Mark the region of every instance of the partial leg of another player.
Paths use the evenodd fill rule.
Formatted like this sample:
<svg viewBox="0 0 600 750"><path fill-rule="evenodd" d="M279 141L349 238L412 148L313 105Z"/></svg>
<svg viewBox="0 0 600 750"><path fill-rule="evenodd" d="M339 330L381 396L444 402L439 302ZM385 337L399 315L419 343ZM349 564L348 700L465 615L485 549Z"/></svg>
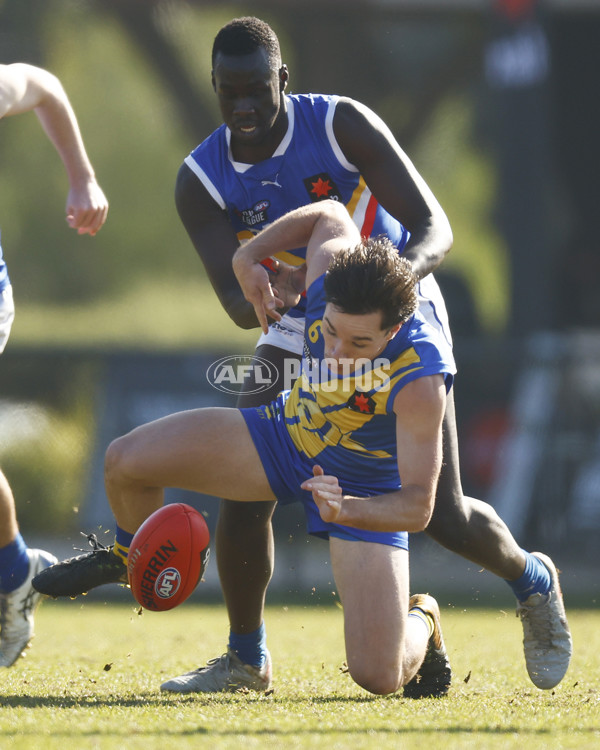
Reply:
<svg viewBox="0 0 600 750"><path fill-rule="evenodd" d="M119 441L107 459L107 491L119 528L132 531L138 526L142 515L162 504L162 493L157 488L175 486L215 495L225 495L249 502L240 504L240 514L235 518L252 522L263 503L267 512L258 517L269 522L275 500L244 420L238 410L209 409L165 418L159 425L140 428ZM241 643L252 654L260 652L265 656L258 665L242 659L231 644L225 654L210 661L207 665L165 682L160 689L172 692L210 692L233 691L242 688L265 691L271 683L271 659L266 647L262 613L264 593L272 568L266 562L258 575L260 598L249 601L258 606L260 620L254 629L256 613L249 612L250 632L236 634L236 643ZM257 582L248 570L251 559L234 550L236 559L228 569L230 576L235 577L236 565L238 577L256 587ZM244 526L237 527L238 534L244 536ZM270 547L260 552L268 556Z"/></svg>
<svg viewBox="0 0 600 750"><path fill-rule="evenodd" d="M45 551L34 549L28 549L19 531L14 498L6 477L0 470L0 667L9 667L13 665L29 644L34 634L34 612L41 596L32 588L31 583L33 576L45 567L55 563L57 559ZM12 288L9 284L0 293L0 355L7 344L15 314Z"/></svg>
<svg viewBox="0 0 600 750"><path fill-rule="evenodd" d="M4 474L0 470L0 667L11 667L26 649L34 635L34 611L42 596L32 588L31 580L41 570L57 561L55 557L44 551L27 547L19 531L12 491Z"/></svg>
<svg viewBox="0 0 600 750"><path fill-rule="evenodd" d="M572 649L572 641L566 618L561 590L555 566L549 558L539 553L530 553L520 548L506 525L490 504L463 495L460 477L458 443L453 395L451 391L444 421L444 464L441 472L433 517L426 531L436 542L506 580L518 600L517 614L521 617L524 631L524 653L529 676L538 688L551 689L563 679L569 665Z"/></svg>
<svg viewBox="0 0 600 750"><path fill-rule="evenodd" d="M242 503L231 500L221 500L215 539L219 577L229 617L230 627L227 649L221 656L209 660L206 665L169 680L161 685L161 690L168 692L193 693L234 692L241 688L262 692L270 688L272 676L272 664L266 641L266 632L263 619L266 591L273 572L274 546L271 519L276 503L267 501Z"/></svg>
<svg viewBox="0 0 600 750"><path fill-rule="evenodd" d="M169 681L162 686L163 690L182 692L216 692L237 690L241 686L258 691L268 690L271 683L271 658L267 647L264 614L265 596L274 568L274 540L271 520L276 504L267 502L243 503L223 499L220 506L215 538L216 558L221 585L228 613L230 627L227 648L222 656L209 661L205 667L188 676ZM269 344L257 347L256 356L271 363L280 377L266 390L258 390L258 385L251 376L247 379L237 405L241 408L255 407L273 401L279 392L292 384L285 382L284 374L291 369L289 364L291 360L299 361L299 357L286 350Z"/></svg>

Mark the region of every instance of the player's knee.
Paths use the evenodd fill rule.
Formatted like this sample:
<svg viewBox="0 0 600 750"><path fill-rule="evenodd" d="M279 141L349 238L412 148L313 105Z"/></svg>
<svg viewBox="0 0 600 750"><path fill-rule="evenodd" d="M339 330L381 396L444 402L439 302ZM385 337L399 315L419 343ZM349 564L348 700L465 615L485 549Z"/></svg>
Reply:
<svg viewBox="0 0 600 750"><path fill-rule="evenodd" d="M381 695L386 695L394 693L399 689L400 683L398 671L391 665L374 667L374 665L365 664L357 667L350 667L350 673L352 678L358 685L372 694Z"/></svg>
<svg viewBox="0 0 600 750"><path fill-rule="evenodd" d="M132 451L126 436L115 439L111 442L105 454L104 469L105 478L106 482L115 485L122 485L133 480L135 474L134 467L134 452Z"/></svg>
<svg viewBox="0 0 600 750"><path fill-rule="evenodd" d="M498 535L503 533L503 525L498 515L491 505L482 501L461 495L450 502L437 502L432 518L425 532L438 543L451 550L457 551L477 543L491 533Z"/></svg>

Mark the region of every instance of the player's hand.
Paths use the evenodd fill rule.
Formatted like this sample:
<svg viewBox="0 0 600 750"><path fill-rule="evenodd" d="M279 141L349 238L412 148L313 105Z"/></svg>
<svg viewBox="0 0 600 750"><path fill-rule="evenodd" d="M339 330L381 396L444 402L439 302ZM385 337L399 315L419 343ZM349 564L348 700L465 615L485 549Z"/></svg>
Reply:
<svg viewBox="0 0 600 750"><path fill-rule="evenodd" d="M319 509L320 515L323 521L329 523L333 523L337 522L340 514L343 500L343 495L341 487L339 485L337 477L330 475L325 475L323 469L318 465L313 466L313 477L304 481L301 486L302 489L312 492L313 498Z"/></svg>
<svg viewBox="0 0 600 750"><path fill-rule="evenodd" d="M271 268L271 276L270 280L275 296L282 301L286 309L294 307L299 303L302 293L305 289L306 273L306 265L296 266L292 266L273 258Z"/></svg>
<svg viewBox="0 0 600 750"><path fill-rule="evenodd" d="M277 321L281 319L281 313L277 310L285 307L285 303L278 297L270 282L270 275L266 268L256 261L246 256L241 247L233 257L233 269L246 300L253 305L257 319L264 333L268 332L268 317Z"/></svg>
<svg viewBox="0 0 600 750"><path fill-rule="evenodd" d="M67 198L66 211L66 219L69 226L77 231L79 235L86 234L95 235L106 221L109 204L103 192L95 180L91 180L80 187L71 187Z"/></svg>

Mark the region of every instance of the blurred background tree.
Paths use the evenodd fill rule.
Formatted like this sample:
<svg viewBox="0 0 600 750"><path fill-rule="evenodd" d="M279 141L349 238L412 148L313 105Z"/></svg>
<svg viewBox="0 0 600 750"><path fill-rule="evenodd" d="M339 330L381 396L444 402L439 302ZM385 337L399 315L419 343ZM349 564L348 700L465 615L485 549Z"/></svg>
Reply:
<svg viewBox="0 0 600 750"><path fill-rule="evenodd" d="M477 107L470 93L479 76L482 38L481 20L475 16L403 17L380 11L364 23L364 3L348 3L340 25L340 5L305 3L203 3L180 0L100 0L84 3L73 0L5 0L0 4L3 44L2 61L26 60L49 68L61 78L74 105L90 156L111 205L108 222L96 238L82 238L69 231L63 219L66 179L50 144L41 136L35 115L2 121L0 189L3 241L19 311L11 342L58 341L188 346L214 342L224 335L249 348L255 335L237 331L220 310L174 208L173 189L176 172L184 156L221 122L210 83L210 52L215 32L230 18L250 13L261 15L277 29L291 73L291 91L317 91L345 94L364 101L384 117L446 208L455 230L455 246L440 276L456 306L455 331L502 333L508 310L506 252L491 220L496 183L491 159L476 140Z"/></svg>

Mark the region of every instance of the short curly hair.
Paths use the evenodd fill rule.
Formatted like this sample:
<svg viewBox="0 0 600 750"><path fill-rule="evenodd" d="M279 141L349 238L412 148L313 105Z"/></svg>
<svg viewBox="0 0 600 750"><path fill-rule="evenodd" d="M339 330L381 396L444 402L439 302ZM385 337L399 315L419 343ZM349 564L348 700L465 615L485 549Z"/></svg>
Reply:
<svg viewBox="0 0 600 750"><path fill-rule="evenodd" d="M251 54L260 48L265 48L270 64L276 68L281 67L281 55L278 37L270 26L259 18L247 16L234 19L221 28L214 39L212 51L212 62L213 68L218 54L237 56Z"/></svg>
<svg viewBox="0 0 600 750"><path fill-rule="evenodd" d="M406 322L417 309L417 293L416 288L418 280L412 269L410 261L400 255L392 242L384 234L376 237L364 238L358 246L340 252L334 256L325 275L324 288L327 302L333 304L343 312L357 315L380 311L382 316L382 330L388 330L398 324Z"/></svg>

